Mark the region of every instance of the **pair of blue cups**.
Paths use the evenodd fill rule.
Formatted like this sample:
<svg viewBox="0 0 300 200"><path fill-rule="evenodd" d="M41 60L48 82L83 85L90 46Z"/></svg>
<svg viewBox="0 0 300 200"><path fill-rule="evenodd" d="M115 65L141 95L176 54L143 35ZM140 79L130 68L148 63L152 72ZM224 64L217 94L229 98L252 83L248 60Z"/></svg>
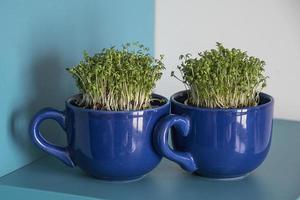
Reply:
<svg viewBox="0 0 300 200"><path fill-rule="evenodd" d="M182 91L172 95L170 102L164 97L153 93L153 98L163 101L154 101L152 109L133 111L104 111L80 108L74 104L75 96L68 99L65 104L66 108L63 113L54 109L44 109L35 116L30 127L30 131L33 142L40 148L59 159L71 168L77 166L87 173L96 178L114 181L123 181L139 179L155 168L164 157L177 163L186 171L208 178L225 179L242 177L254 170L264 161L270 148L271 141L274 101L272 97L264 93L260 93L260 102L259 106L237 109L215 109L195 107L183 104L187 97L187 91ZM60 147L46 141L39 131L40 124L47 119L55 120L66 131L68 144L66 147ZM169 132L171 134L172 148L168 142Z"/></svg>

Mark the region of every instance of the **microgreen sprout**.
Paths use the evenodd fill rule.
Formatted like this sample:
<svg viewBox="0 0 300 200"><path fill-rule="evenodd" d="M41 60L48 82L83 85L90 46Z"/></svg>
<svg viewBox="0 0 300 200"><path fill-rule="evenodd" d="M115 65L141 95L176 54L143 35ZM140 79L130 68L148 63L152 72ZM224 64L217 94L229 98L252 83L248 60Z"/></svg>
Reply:
<svg viewBox="0 0 300 200"><path fill-rule="evenodd" d="M186 86L189 89L187 103L198 107L219 108L240 108L252 106L256 106L259 102L259 94L266 85L266 81L267 77L264 74L264 70L265 62L252 56L248 56L247 53L239 49L234 48L230 49L225 48L221 43L217 43L217 48L198 54L198 57L192 59L191 54L182 55L178 58L183 62L177 67L182 74L183 79L182 81ZM180 80L172 71L171 75Z"/></svg>
<svg viewBox="0 0 300 200"><path fill-rule="evenodd" d="M118 111L147 109L147 108L151 107L151 94L157 80L161 79L162 71L164 69L163 58L161 54L159 59L153 58L149 53L149 49L137 42L132 44L128 43L118 48L114 47L106 48L93 56L89 56L87 52L84 52L84 59L77 66L67 69L73 76L82 95L82 97L78 103L78 106L100 110Z"/></svg>

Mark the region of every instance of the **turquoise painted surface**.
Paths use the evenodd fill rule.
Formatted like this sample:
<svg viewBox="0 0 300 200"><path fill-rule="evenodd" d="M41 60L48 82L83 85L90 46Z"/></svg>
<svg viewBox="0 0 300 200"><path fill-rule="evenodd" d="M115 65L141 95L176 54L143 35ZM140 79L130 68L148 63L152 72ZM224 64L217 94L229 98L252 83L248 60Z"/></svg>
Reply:
<svg viewBox="0 0 300 200"><path fill-rule="evenodd" d="M17 200L24 199L25 196L27 198L25 199L36 200L42 200L40 199L47 200L54 200L52 199L59 200L96 200L96 198L92 198L74 195L72 195L61 193L50 192L37 190L31 189L27 189L15 187L7 186L0 186L0 195L1 199L13 200Z"/></svg>
<svg viewBox="0 0 300 200"><path fill-rule="evenodd" d="M95 179L88 176L77 168L69 168L53 157L47 157L40 160L0 179L0 185L14 186L39 190L68 194L74 194L87 197L105 199L151 200L160 199L185 200L244 200L293 200L300 196L300 160L299 156L300 134L300 122L281 120L275 120L271 149L269 154L265 162L246 178L241 180L231 181L218 181L206 179L187 173L178 166L172 162L165 160L155 169L144 178L138 181L126 183L116 182L107 182Z"/></svg>
<svg viewBox="0 0 300 200"><path fill-rule="evenodd" d="M0 90L1 94L0 103L0 176L4 175L42 156L41 152L35 149L29 140L27 131L29 122L34 113L44 106L50 106L62 109L66 98L75 92L74 86L70 76L65 72L65 68L77 64L82 57L82 53L84 49L92 53L111 45L118 45L125 42L140 41L150 48L153 54L154 34L154 0L126 0L50 0L1 0L0 5L0 71L1 77ZM60 138L58 142L63 143L64 139L63 133L58 126L48 123L43 127L52 142L55 138Z"/></svg>

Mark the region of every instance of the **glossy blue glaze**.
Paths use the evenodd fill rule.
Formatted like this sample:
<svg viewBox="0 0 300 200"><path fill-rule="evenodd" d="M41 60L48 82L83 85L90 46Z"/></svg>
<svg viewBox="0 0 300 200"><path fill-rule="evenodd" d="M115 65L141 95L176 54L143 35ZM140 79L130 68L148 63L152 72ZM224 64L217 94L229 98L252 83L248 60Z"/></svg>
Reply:
<svg viewBox="0 0 300 200"><path fill-rule="evenodd" d="M163 105L157 101L153 106L158 106L151 109L136 111L97 111L90 109L84 109L71 104L75 97L70 98L66 103L66 109L64 113L51 109L46 109L37 114L32 122L30 130L32 138L37 146L59 159L69 166L77 166L87 173L99 179L112 180L131 180L139 178L146 174L156 167L162 158L154 149L152 143L152 133L157 122L163 117L169 114L169 102L163 97L158 95L154 95L155 98L164 99L165 101ZM47 142L43 137L39 131L39 126L44 119L52 119L57 121L67 133L67 139L68 143L67 147L58 147Z"/></svg>
<svg viewBox="0 0 300 200"><path fill-rule="evenodd" d="M175 94L171 98L171 115L164 118L158 123L154 138L154 143L155 147L160 154L178 163L184 169L190 172L193 172L201 176L212 178L233 178L243 176L249 173L259 166L265 159L270 148L272 132L273 114L274 101L272 97L263 93L260 94L260 103L258 106L239 109L218 109L202 108L190 106L183 103L187 97L186 90ZM172 142L175 150L171 149L168 144L168 130L172 126Z"/></svg>

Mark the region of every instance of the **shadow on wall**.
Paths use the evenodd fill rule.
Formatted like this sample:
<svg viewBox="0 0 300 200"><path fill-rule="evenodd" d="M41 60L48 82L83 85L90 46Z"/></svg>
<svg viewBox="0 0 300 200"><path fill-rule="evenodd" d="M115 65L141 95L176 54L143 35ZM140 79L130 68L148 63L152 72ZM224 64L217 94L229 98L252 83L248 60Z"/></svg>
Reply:
<svg viewBox="0 0 300 200"><path fill-rule="evenodd" d="M40 152L33 148L32 147L32 143L30 142L29 131L24 129L24 127L29 127L30 120L38 111L44 107L52 107L58 109L63 109L65 97L69 92L66 91L66 80L67 74L64 70L65 66L62 66L61 59L57 52L52 51L32 59L33 61L31 65L27 67L26 72L23 76L30 76L25 78L29 83L26 88L30 88L30 91L23 91L29 99L23 99L23 104L12 112L11 119L11 128L12 138L16 145L25 155L23 156L35 156ZM61 145L65 144L65 135L58 125L54 125L55 122L45 121L41 127L41 130L44 136L50 141Z"/></svg>

